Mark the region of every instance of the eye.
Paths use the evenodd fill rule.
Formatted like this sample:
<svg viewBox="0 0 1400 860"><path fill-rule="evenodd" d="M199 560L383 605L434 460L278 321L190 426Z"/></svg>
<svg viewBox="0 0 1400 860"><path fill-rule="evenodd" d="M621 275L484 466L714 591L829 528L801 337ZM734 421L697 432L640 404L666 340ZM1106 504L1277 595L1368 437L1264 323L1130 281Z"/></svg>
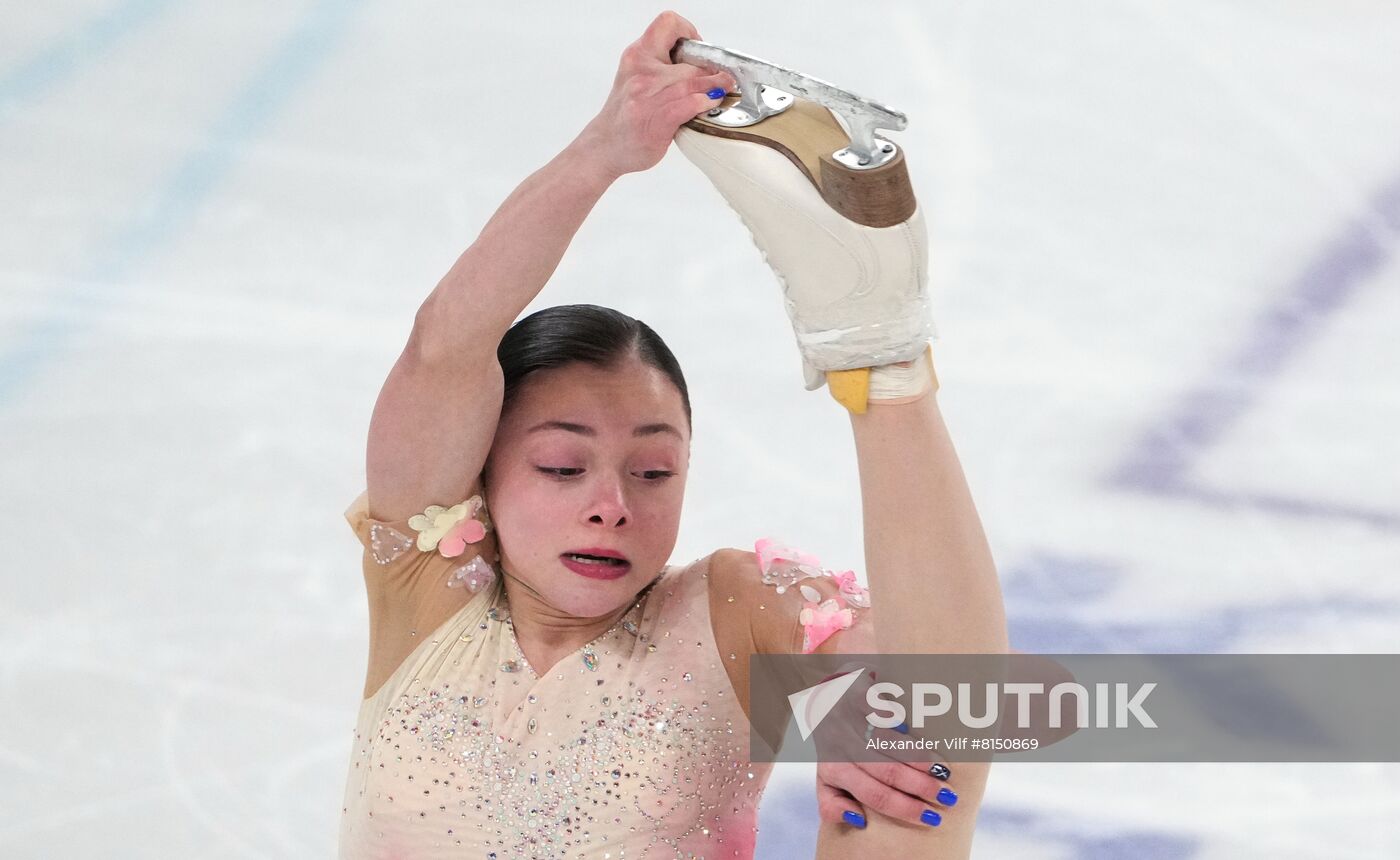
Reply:
<svg viewBox="0 0 1400 860"><path fill-rule="evenodd" d="M639 474L648 480L660 481L672 477L676 473L666 470L646 470Z"/></svg>
<svg viewBox="0 0 1400 860"><path fill-rule="evenodd" d="M583 472L582 468L562 467L536 467L537 471L560 478L574 477Z"/></svg>

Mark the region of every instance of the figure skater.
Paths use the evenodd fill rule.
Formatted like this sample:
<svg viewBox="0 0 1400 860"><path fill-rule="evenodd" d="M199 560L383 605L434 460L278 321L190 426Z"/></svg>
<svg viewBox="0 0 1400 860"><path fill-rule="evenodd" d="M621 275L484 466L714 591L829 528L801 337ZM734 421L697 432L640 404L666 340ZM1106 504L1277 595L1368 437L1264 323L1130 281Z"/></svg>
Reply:
<svg viewBox="0 0 1400 860"><path fill-rule="evenodd" d="M345 513L361 543L370 614L369 662L342 811L340 855L347 858L752 858L760 799L773 765L749 761L749 656L768 653L1002 653L1008 649L999 585L979 521L937 405L927 319L901 317L923 303L926 247L920 211L890 226L868 227L839 214L791 162L761 142L723 139L680 128L736 87L732 77L669 59L677 40L700 38L691 23L668 11L625 50L604 108L561 153L513 192L419 308L412 331L376 402L368 437L367 488ZM726 547L682 566L668 563L678 532L689 459L692 414L685 379L671 351L648 325L596 304L545 308L513 323L546 283L583 220L614 179L655 166L674 138L745 220L782 281L811 388L825 383L850 412L860 474L868 592L850 571L827 571L817 559L764 538L750 551ZM820 763L818 856L967 857L988 769L984 763ZM823 242L859 246L883 274L861 283Z"/></svg>

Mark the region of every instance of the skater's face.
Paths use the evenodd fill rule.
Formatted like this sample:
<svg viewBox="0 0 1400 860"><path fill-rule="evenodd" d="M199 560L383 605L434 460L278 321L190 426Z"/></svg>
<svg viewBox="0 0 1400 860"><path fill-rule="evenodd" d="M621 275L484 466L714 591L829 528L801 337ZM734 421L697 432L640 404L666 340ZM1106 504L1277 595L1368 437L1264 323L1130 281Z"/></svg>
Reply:
<svg viewBox="0 0 1400 860"><path fill-rule="evenodd" d="M505 570L530 586L551 606L572 616L602 616L629 602L666 565L676 541L688 468L690 433L680 393L664 372L630 357L607 369L581 362L531 374L519 388L501 417L486 468L487 496ZM630 563L626 568L578 565L567 557L572 553L602 554L603 549L621 555Z"/></svg>

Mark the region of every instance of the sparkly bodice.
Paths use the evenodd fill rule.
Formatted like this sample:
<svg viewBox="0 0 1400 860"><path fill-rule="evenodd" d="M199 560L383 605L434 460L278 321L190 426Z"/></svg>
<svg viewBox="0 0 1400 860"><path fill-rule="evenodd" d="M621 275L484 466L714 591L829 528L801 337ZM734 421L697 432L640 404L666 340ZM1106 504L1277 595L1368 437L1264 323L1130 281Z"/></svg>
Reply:
<svg viewBox="0 0 1400 860"><path fill-rule="evenodd" d="M339 849L343 858L723 858L752 857L759 799L772 765L748 762L748 724L714 641L706 584L711 555L687 565L669 566L639 596L617 625L537 678L516 643L504 589L495 577L426 637L378 690L361 703L344 803Z"/></svg>

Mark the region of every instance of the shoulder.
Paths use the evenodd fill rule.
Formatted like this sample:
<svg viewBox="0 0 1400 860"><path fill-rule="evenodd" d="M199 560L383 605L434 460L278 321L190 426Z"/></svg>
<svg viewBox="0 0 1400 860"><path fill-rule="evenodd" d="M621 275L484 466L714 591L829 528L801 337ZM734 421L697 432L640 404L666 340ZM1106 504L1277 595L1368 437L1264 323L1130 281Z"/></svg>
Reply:
<svg viewBox="0 0 1400 860"><path fill-rule="evenodd" d="M499 557L492 524L479 480L467 488L466 495L453 503L428 505L420 513L398 519L382 519L374 515L368 491L360 493L344 512L344 518L363 548L363 570L372 598L396 593L402 596L430 596L440 584L471 593L480 592L495 576L494 564Z"/></svg>
<svg viewBox="0 0 1400 860"><path fill-rule="evenodd" d="M810 653L831 636L856 624L869 606L869 592L859 584L853 571L826 570L815 556L766 538L757 541L753 551L729 547L715 551L709 559L710 606L732 618L737 616L746 620L757 653Z"/></svg>

